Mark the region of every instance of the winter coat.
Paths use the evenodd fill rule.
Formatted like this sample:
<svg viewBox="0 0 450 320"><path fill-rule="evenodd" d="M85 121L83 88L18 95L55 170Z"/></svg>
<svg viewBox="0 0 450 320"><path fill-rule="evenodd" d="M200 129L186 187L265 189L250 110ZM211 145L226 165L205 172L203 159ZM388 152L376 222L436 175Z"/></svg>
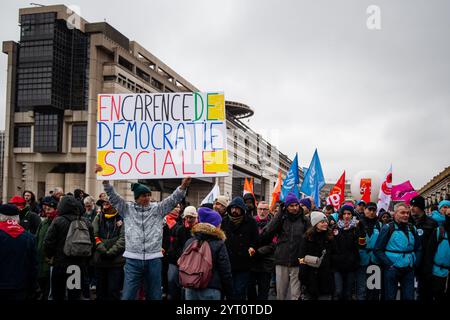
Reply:
<svg viewBox="0 0 450 320"><path fill-rule="evenodd" d="M58 206L58 216L56 216L48 229L47 235L44 241L44 251L47 258L52 259L53 257L53 265L58 266L65 267L69 265L87 265L90 259L89 257L69 257L64 254L64 246L71 222L77 219L81 219L85 221L89 229L92 244L92 254L94 253L95 247L95 240L92 225L87 219L81 217L83 210L78 200L77 200L72 196L64 196L61 200Z"/></svg>
<svg viewBox="0 0 450 320"><path fill-rule="evenodd" d="M46 237L49 228L53 220L46 218L41 222L38 228L36 235L37 247L38 271L38 278L46 278L50 276L50 266L48 261L46 258L44 251L44 241Z"/></svg>
<svg viewBox="0 0 450 320"><path fill-rule="evenodd" d="M423 251L423 256L427 255L426 251L428 250L428 244L433 233L439 224L436 221L429 217L425 213L420 218L416 220L413 219L409 220L413 223L417 230L417 235L420 240ZM418 264L417 268L419 272L423 272L423 264L424 260L422 259Z"/></svg>
<svg viewBox="0 0 450 320"><path fill-rule="evenodd" d="M213 273L212 277L207 287L209 288L221 290L225 297L231 297L233 292L231 266L226 246L224 242L226 238L225 234L221 229L213 227L211 224L199 223L192 228L193 237L191 238L185 243L184 250L189 246L193 240L207 241L211 249L213 265L212 269Z"/></svg>
<svg viewBox="0 0 450 320"><path fill-rule="evenodd" d="M344 273L356 271L358 269L360 260L359 253L359 249L358 242L359 234L358 229L356 226L346 230L342 228L337 227L334 231L334 237L331 260L332 260L332 269L335 271Z"/></svg>
<svg viewBox="0 0 450 320"><path fill-rule="evenodd" d="M122 255L125 250L125 228L123 224L123 219L119 214L109 219L104 216L104 212L96 216L93 222L93 229L96 240L96 249L94 255L94 263L97 268L104 268L121 267L124 265L125 261Z"/></svg>
<svg viewBox="0 0 450 320"><path fill-rule="evenodd" d="M410 224L403 224L399 225L394 221L383 226L374 248L374 253L384 267L389 267L393 266L397 268L416 268L421 258L422 251L421 242L418 237L415 227Z"/></svg>
<svg viewBox="0 0 450 320"><path fill-rule="evenodd" d="M24 208L24 209L20 211L19 216L20 220L20 224L24 229L28 231L32 234L35 235L39 226L41 222L41 219L37 213L31 211L29 206Z"/></svg>
<svg viewBox="0 0 450 320"><path fill-rule="evenodd" d="M271 273L274 271L275 261L275 255L274 257L275 252L276 244L273 240L271 243L264 245L259 245L255 252L253 257L254 263L251 271L256 272L264 272ZM256 219L259 234L261 234L266 226L268 225L272 218L272 216L268 215L266 220L260 220L257 215L255 221Z"/></svg>
<svg viewBox="0 0 450 320"><path fill-rule="evenodd" d="M248 250L250 247L257 248L259 235L256 222L253 217L246 213L244 215L242 222L238 224L232 223L229 212L228 215L224 217L221 224L221 228L224 232L226 236L225 242L233 271L250 271L252 264L252 258L249 254ZM240 206L242 204L236 204L233 199L228 208L239 205Z"/></svg>
<svg viewBox="0 0 450 320"><path fill-rule="evenodd" d="M0 230L0 291L6 290L13 292L23 292L30 298L36 288L36 281L38 266L36 251L36 238L29 232L20 227L18 234L13 234L8 231Z"/></svg>
<svg viewBox="0 0 450 320"><path fill-rule="evenodd" d="M279 211L271 221L265 228L260 239L261 244L266 244L271 243L274 236L277 236L277 241L275 249L275 265L279 265L291 267L294 266L298 266L298 259L301 254L301 246L304 238L304 234L310 225L310 220L304 216L303 211L300 206L300 212L295 216L290 214L284 209L280 207Z"/></svg>
<svg viewBox="0 0 450 320"><path fill-rule="evenodd" d="M150 203L147 207L143 207L134 202L128 202L121 198L115 191L113 186L109 184L104 184L104 190L107 194L113 207L116 208L123 218L125 226L125 250L124 257L133 259L146 260L162 257L161 249L162 245L163 221L164 216L175 208L176 205L182 201L186 194L186 190L182 190L178 187L170 196L158 203Z"/></svg>
<svg viewBox="0 0 450 320"><path fill-rule="evenodd" d="M426 249L424 254L423 271L424 274L431 278L431 275L438 277L444 278L449 275L450 265L450 242L449 238L450 232L450 217L447 216L445 221L441 227L436 227L433 231L430 238ZM441 236L441 231L443 233Z"/></svg>
<svg viewBox="0 0 450 320"><path fill-rule="evenodd" d="M318 257L321 257L324 249L326 251L319 269L302 263L300 266L299 276L301 284L306 287L306 292L310 295L313 300L318 298L319 296L333 293L334 287L334 280L331 265L331 254L334 245L332 236L330 236L330 232L317 232L315 229L309 238L306 233L301 246L301 254L298 258L303 258L307 255Z"/></svg>

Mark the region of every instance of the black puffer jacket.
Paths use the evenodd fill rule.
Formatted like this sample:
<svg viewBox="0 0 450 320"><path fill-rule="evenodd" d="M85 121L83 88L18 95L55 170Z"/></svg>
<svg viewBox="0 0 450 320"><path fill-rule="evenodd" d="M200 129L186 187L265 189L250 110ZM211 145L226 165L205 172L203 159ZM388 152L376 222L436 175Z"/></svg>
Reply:
<svg viewBox="0 0 450 320"><path fill-rule="evenodd" d="M92 244L93 254L95 249L95 240L92 225L87 219L81 218L81 214L84 212L84 208L82 208L80 202L72 196L64 196L61 200L58 206L58 211L59 215L54 219L48 230L47 235L44 241L44 252L47 258L53 258L53 265L56 266L80 265L88 264L90 258L81 257L69 257L64 254L64 246L67 234L69 230L70 224L73 220L80 219L84 219L88 226Z"/></svg>
<svg viewBox="0 0 450 320"><path fill-rule="evenodd" d="M275 265L290 266L288 267L298 266L298 259L301 254L301 246L303 241L304 235L310 224L310 221L304 216L303 211L300 206L300 212L296 215L289 214L285 209L280 207L278 212L262 233L260 240L261 244L270 244L274 236L277 236L277 240L275 252Z"/></svg>
<svg viewBox="0 0 450 320"><path fill-rule="evenodd" d="M226 236L222 230L218 228L214 228L211 224L199 223L192 228L193 237L188 240L184 246L184 250L188 247L190 243L196 239L201 240L208 241L211 249L213 265L213 275L207 287L208 288L217 289L221 291L225 297L231 297L233 292L231 266L225 243Z"/></svg>
<svg viewBox="0 0 450 320"><path fill-rule="evenodd" d="M334 280L331 265L331 252L334 246L331 231L325 232L317 232L315 229L309 237L305 233L305 238L302 243L301 254L300 258L303 258L307 255L318 257L321 257L324 249L326 252L319 268L315 268L304 264L300 265L299 277L302 285L306 286L306 291L312 300L316 299L321 295L332 294L334 290Z"/></svg>
<svg viewBox="0 0 450 320"><path fill-rule="evenodd" d="M359 266L359 250L358 241L359 233L356 226L349 229L345 230L339 227L333 230L335 235L333 240L334 245L332 249L332 267L333 271L344 272L352 272L357 270Z"/></svg>
<svg viewBox="0 0 450 320"><path fill-rule="evenodd" d="M227 209L228 215L223 218L221 226L222 229L225 233L227 239L225 241L230 259L231 265L233 271L250 271L253 260L248 251L250 247L256 249L258 245L259 236L256 222L254 218L245 212L242 223L237 224L233 223L230 218L230 211L232 207L240 207L244 213L246 207L245 206L241 197L236 197L230 204Z"/></svg>

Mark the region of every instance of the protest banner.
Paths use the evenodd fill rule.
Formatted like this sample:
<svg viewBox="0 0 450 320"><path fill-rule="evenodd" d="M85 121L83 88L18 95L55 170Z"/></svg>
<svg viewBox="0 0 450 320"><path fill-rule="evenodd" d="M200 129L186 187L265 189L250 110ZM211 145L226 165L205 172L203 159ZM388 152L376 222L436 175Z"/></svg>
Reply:
<svg viewBox="0 0 450 320"><path fill-rule="evenodd" d="M112 94L98 94L97 127L97 163L103 167L103 171L98 173L98 180L181 178L185 176L198 177L228 176L227 138L224 94L212 92L183 92L179 93Z"/></svg>

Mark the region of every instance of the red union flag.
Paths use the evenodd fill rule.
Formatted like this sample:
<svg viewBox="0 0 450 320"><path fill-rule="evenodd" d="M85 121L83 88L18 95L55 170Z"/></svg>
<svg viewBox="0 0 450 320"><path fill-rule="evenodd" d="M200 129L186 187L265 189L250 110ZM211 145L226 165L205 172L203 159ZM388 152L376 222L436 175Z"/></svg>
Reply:
<svg viewBox="0 0 450 320"><path fill-rule="evenodd" d="M369 178L364 178L360 180L360 194L362 195L361 200L365 201L366 203L370 202L371 194L371 181L373 181Z"/></svg>
<svg viewBox="0 0 450 320"><path fill-rule="evenodd" d="M388 171L382 184L381 184L379 193L377 206L378 210L378 211L382 208L387 211L388 211L389 205L391 200L392 186L392 164L390 168Z"/></svg>
<svg viewBox="0 0 450 320"><path fill-rule="evenodd" d="M341 206L345 199L345 170L337 182L330 191L329 196L327 199L327 204L329 204L333 205L336 210Z"/></svg>

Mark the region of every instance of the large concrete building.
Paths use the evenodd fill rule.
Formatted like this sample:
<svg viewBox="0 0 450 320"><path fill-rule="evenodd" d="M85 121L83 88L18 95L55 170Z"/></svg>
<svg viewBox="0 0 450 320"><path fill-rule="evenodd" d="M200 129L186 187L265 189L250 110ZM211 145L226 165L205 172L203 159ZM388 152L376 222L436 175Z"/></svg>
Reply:
<svg viewBox="0 0 450 320"><path fill-rule="evenodd" d="M444 169L444 170L434 177L417 192L425 198L426 208L428 211L432 209L433 206L437 206L440 201L445 200L450 200L450 166Z"/></svg>
<svg viewBox="0 0 450 320"><path fill-rule="evenodd" d="M3 201L25 189L34 190L40 198L59 185L67 192L79 187L95 197L102 191L101 182L96 180L94 172L96 161L96 138L97 94L102 93L141 93L201 91L136 42L130 40L106 22L89 23L63 5L19 9L19 20L21 33L19 42L3 41L3 52L8 55L4 168L3 183ZM292 161L243 123L240 119L252 116L254 112L250 107L238 102L226 101L230 176L226 177L194 179L188 194L188 201L197 205L210 190L215 182L219 184L221 193L231 196L241 195L244 177L253 177L255 182L254 190L258 199L270 200L270 193L276 181L278 169L285 175ZM174 190L181 180L145 180L140 182L149 184L154 191L153 195L157 200ZM114 181L115 186L122 195L130 199L129 181Z"/></svg>

